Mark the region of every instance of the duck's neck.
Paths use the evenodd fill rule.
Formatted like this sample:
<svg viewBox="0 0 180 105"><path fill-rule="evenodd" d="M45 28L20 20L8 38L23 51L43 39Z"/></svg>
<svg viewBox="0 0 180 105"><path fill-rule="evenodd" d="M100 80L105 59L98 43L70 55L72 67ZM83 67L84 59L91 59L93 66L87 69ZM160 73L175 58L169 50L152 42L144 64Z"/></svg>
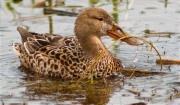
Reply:
<svg viewBox="0 0 180 105"><path fill-rule="evenodd" d="M78 38L78 40L87 57L92 57L93 58L99 56L99 55L102 51L106 49L100 38L95 35L87 35L87 36L83 38L84 37Z"/></svg>

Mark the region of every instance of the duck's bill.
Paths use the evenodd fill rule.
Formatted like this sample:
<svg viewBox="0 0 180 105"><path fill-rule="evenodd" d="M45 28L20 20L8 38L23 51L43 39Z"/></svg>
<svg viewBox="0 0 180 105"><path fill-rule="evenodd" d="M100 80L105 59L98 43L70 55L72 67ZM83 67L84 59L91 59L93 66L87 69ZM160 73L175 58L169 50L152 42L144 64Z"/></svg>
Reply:
<svg viewBox="0 0 180 105"><path fill-rule="evenodd" d="M117 25L113 25L113 28L112 29L107 31L107 35L115 39L118 39L125 36L132 36L130 35L124 31L118 26ZM121 40L123 41L130 45L136 46L143 45L143 42L140 40L136 38L126 38Z"/></svg>

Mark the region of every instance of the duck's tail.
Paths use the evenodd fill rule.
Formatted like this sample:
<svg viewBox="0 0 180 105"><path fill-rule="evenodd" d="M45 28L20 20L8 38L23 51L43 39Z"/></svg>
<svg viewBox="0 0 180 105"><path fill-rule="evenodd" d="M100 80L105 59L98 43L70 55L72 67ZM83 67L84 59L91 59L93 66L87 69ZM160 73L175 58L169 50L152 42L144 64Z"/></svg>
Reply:
<svg viewBox="0 0 180 105"><path fill-rule="evenodd" d="M33 37L33 35L29 32L23 28L19 26L18 25L17 29L19 32L21 36L22 44L26 42L28 37Z"/></svg>
<svg viewBox="0 0 180 105"><path fill-rule="evenodd" d="M24 43L26 42L28 37L33 37L33 35L23 28L19 26L18 28L17 26L17 29L19 32L21 36L22 42L22 44L18 43L13 43L13 49L16 55L19 56L23 55L27 53L24 47Z"/></svg>

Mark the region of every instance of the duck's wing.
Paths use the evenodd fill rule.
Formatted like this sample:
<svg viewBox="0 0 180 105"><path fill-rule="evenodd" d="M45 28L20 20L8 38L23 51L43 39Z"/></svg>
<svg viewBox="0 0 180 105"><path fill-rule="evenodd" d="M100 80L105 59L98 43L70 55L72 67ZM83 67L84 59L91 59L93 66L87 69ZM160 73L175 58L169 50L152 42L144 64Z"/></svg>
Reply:
<svg viewBox="0 0 180 105"><path fill-rule="evenodd" d="M23 43L27 53L31 54L36 52L37 51L41 51L42 53L43 49L49 50L57 48L63 46L74 46L78 43L76 39L72 37L63 37L59 35L46 33L44 34L40 34L32 32L28 32L28 31L21 27L18 27L17 29L21 35L22 43Z"/></svg>

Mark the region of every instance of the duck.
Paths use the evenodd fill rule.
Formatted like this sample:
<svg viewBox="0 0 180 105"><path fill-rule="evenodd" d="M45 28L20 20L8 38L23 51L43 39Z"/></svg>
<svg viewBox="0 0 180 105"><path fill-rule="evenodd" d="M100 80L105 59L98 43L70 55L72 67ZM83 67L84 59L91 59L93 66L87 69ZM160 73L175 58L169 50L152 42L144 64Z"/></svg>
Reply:
<svg viewBox="0 0 180 105"><path fill-rule="evenodd" d="M74 32L75 36L63 36L56 34L45 33L41 34L33 32L29 32L23 28L19 26L17 28L21 36L22 43L13 43L13 48L16 55L18 56L21 66L23 66L29 70L46 77L52 77L64 79L75 79L80 78L86 70L103 51L107 49L100 38L104 36L109 36L116 40L124 36L125 36L125 32L114 22L112 17L102 8L89 7L81 11L78 15L75 21ZM101 78L119 74L123 68L121 60L109 51L104 53L102 58L97 61L94 65L85 75L82 79L88 79L92 76L95 78ZM127 40L121 40L131 45L139 45L143 44L136 39L131 39Z"/></svg>

